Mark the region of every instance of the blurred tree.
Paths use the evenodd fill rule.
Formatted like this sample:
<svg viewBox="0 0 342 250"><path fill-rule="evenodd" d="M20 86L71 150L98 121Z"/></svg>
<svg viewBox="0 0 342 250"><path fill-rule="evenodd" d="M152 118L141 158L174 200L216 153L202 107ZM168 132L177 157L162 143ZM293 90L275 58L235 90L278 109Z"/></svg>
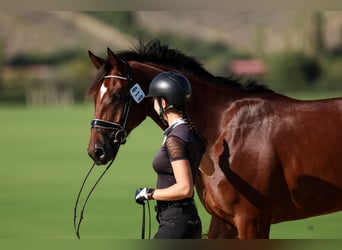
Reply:
<svg viewBox="0 0 342 250"><path fill-rule="evenodd" d="M5 48L4 40L0 35L0 90L1 92L3 85L2 87L3 83L3 68L4 64Z"/></svg>
<svg viewBox="0 0 342 250"><path fill-rule="evenodd" d="M324 40L324 21L322 12L318 11L312 13L313 26L312 39L309 40L314 44L312 44L313 54L317 59L319 59L323 56L324 56L325 47Z"/></svg>
<svg viewBox="0 0 342 250"><path fill-rule="evenodd" d="M321 67L318 61L314 57L306 55L302 52L292 51L283 51L285 52L271 56L267 61L267 65L268 71L267 80L269 83L269 85L278 90L287 91L296 90L312 88L319 79L321 75Z"/></svg>

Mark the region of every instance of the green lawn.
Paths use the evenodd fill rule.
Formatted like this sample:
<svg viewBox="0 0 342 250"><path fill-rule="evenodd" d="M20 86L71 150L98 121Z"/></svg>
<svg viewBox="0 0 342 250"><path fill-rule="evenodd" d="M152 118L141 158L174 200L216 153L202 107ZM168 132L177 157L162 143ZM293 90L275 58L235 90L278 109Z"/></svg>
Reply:
<svg viewBox="0 0 342 250"><path fill-rule="evenodd" d="M89 134L89 124L93 114L92 106L83 105L70 108L56 107L46 108L0 107L1 127L0 134L1 146L0 185L0 239L75 239L73 228L73 211L75 199L79 188L85 175L92 163L86 152ZM136 239L140 238L142 208L134 202L133 196L137 187L148 186L154 187L156 177L151 165L151 161L162 140L161 131L148 119L129 136L127 144L122 147L115 163L98 186L90 200L85 212L85 216L81 229L81 236L87 239ZM342 213L337 213L332 215L285 223L272 226L271 238L342 238L341 222L342 218ZM209 217L199 203L198 205L206 232L209 222ZM99 175L104 167L96 167L95 175ZM156 227L154 216L154 210L152 212L153 233ZM95 182L93 177L89 183Z"/></svg>

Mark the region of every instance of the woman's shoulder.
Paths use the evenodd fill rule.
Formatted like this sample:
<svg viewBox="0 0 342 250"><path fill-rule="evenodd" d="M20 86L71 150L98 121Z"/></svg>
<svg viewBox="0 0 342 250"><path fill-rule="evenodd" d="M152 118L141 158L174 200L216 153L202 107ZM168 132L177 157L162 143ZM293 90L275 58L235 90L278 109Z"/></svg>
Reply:
<svg viewBox="0 0 342 250"><path fill-rule="evenodd" d="M193 134L188 127L186 123L182 123L184 124L180 124L174 128L173 129L170 133L169 136L176 136L185 141L188 142L188 141L192 141L194 136Z"/></svg>

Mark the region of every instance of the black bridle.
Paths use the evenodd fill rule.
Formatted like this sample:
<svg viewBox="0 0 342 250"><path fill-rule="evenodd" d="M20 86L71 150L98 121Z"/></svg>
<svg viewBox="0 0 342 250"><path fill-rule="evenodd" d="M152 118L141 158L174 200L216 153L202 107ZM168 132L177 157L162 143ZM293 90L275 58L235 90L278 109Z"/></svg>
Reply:
<svg viewBox="0 0 342 250"><path fill-rule="evenodd" d="M81 223L84 217L84 211L87 203L89 199L95 188L115 160L118 151L121 145L125 143L127 138L126 125L132 100L132 95L130 90L133 86L131 75L131 70L128 63L126 61L125 63L128 67L127 73L127 77L116 75L108 75L103 77L103 79L114 78L127 81L128 83L128 91L126 95L123 110L123 114L120 123L113 122L99 119L93 119L91 122L91 128L102 129L109 130L113 130L114 134L113 141L113 145L112 143L114 153L111 161L106 168L98 178L93 186L88 193L84 201L80 214L78 222L77 221L77 210L80 197L87 180L94 168L95 164L94 162L83 181L77 196L74 209L74 229L78 239L80 239L80 229Z"/></svg>
<svg viewBox="0 0 342 250"><path fill-rule="evenodd" d="M125 98L123 113L120 123L117 123L109 121L98 119L93 119L91 122L91 128L97 128L109 130L114 130L115 133L114 138L114 143L124 144L126 142L127 134L126 129L126 125L130 108L132 100L132 97L129 91L128 91ZM133 85L132 79L131 76L131 71L129 66L128 63L124 63L128 66L127 77L125 77L117 75L108 75L103 77L103 79L114 78L127 81L128 83L128 90L129 90L130 90ZM116 152L114 152L115 156Z"/></svg>

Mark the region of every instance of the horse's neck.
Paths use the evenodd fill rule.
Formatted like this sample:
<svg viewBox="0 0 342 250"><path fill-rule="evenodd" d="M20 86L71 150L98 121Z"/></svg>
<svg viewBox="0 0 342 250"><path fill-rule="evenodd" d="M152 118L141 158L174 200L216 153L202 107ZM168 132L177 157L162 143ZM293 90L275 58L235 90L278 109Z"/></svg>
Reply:
<svg viewBox="0 0 342 250"><path fill-rule="evenodd" d="M229 103L233 101L233 96L238 96L238 92L236 89L224 87L217 84L211 83L197 77L185 74L191 82L192 88L192 100L189 106L189 112L193 121L200 127L207 128L214 124L213 123L218 121L218 117L222 115L219 111L225 106L229 105ZM133 74L141 77L139 80L143 86L143 89L148 93L148 86L154 77L161 72L171 70L173 69L150 63L132 62L130 66L137 71ZM147 115L163 129L165 129L165 125L161 121L161 120L154 110L153 105L151 102L147 108L148 111Z"/></svg>
<svg viewBox="0 0 342 250"><path fill-rule="evenodd" d="M189 107L189 112L193 121L201 130L205 130L216 127L220 121L223 116L223 112L238 98L240 98L242 93L237 89L232 87L230 88L226 86L221 86L218 84L207 82L196 78L192 78L194 79L190 79L192 86L193 93L191 103Z"/></svg>
<svg viewBox="0 0 342 250"><path fill-rule="evenodd" d="M153 103L152 105L152 109L150 109L149 113L146 115L149 116L162 130L163 128L163 130L167 128L167 127L162 121L158 114L154 111L153 107Z"/></svg>

